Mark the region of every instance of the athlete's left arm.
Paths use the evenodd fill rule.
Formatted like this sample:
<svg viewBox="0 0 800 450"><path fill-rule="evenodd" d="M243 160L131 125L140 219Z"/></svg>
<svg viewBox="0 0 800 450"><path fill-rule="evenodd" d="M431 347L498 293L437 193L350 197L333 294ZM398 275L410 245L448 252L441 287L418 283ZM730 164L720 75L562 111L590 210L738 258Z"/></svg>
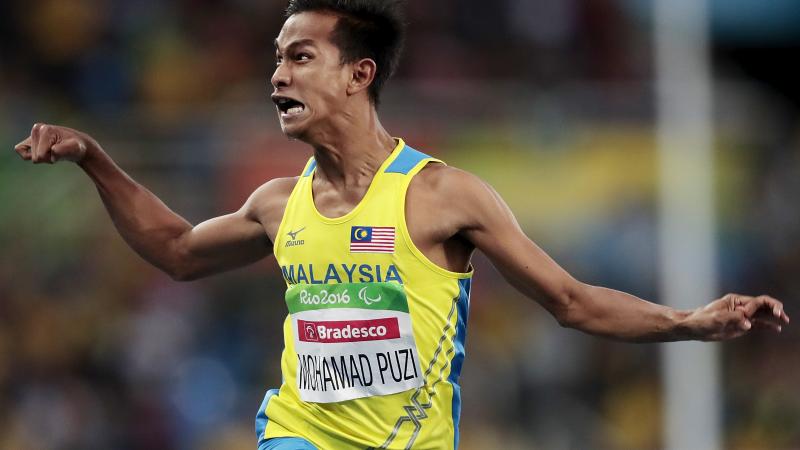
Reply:
<svg viewBox="0 0 800 450"><path fill-rule="evenodd" d="M441 173L449 179L439 185L455 194L442 197L448 199L447 214L457 222L460 235L484 252L508 281L525 295L537 301L551 313L561 325L597 335L628 341L645 342L687 340L720 340L738 337L757 327L781 331L781 325L790 322L781 302L768 296L753 297L734 294L729 294L697 309L683 311L649 302L623 292L582 283L574 278L525 235L509 208L495 190L475 176L457 169L449 168Z"/></svg>

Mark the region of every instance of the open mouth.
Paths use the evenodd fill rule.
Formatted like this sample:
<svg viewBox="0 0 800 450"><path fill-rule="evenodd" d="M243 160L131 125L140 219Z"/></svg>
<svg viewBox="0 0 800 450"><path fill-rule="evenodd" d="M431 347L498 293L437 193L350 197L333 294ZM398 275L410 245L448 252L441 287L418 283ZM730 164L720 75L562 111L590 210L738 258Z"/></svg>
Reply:
<svg viewBox="0 0 800 450"><path fill-rule="evenodd" d="M272 96L272 100L276 105L281 113L282 116L292 116L297 115L301 113L305 110L305 106L303 103L291 98L282 96Z"/></svg>

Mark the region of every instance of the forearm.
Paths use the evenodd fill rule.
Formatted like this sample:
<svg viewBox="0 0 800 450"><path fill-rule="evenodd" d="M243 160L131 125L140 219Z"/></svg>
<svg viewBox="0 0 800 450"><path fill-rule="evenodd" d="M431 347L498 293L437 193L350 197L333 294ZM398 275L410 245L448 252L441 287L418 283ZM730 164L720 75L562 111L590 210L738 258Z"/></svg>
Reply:
<svg viewBox="0 0 800 450"><path fill-rule="evenodd" d="M86 156L79 164L95 184L99 194L115 226L125 241L142 257L155 266L174 276L178 272L180 263L180 253L177 248L178 239L185 233L192 229L192 225L171 210L151 192L135 181L116 165L112 159L98 147L89 150Z"/></svg>
<svg viewBox="0 0 800 450"><path fill-rule="evenodd" d="M270 199L275 202L285 197L270 197L267 183L254 193L239 211L208 220L195 227L172 211L151 192L136 182L117 166L93 138L85 133L66 127L38 123L33 126L30 136L15 146L15 151L25 160L37 163L53 163L64 160L77 163L93 181L112 220L124 240L147 261L179 280L189 280L246 265L266 256L271 251L270 242L261 220L259 204L267 211L273 211Z"/></svg>
<svg viewBox="0 0 800 450"><path fill-rule="evenodd" d="M522 293L540 303L561 325L604 337L635 342L657 342L683 340L717 341L741 336L755 326L780 332L782 326L789 322L780 302L768 296L753 297L730 294L690 311L682 311L649 302L619 291L587 285L576 280L524 234L507 206L497 194L480 182L453 175L454 179L442 184L452 190L439 197L457 200L448 202L447 207L460 206L454 214L462 219L457 222L460 235L485 253L507 280ZM770 314L756 313L771 307Z"/></svg>
<svg viewBox="0 0 800 450"><path fill-rule="evenodd" d="M559 322L566 326L595 335L631 342L659 342L697 339L696 334L689 320L692 311L682 311L643 300L635 296L611 289L579 283L568 295L568 306Z"/></svg>

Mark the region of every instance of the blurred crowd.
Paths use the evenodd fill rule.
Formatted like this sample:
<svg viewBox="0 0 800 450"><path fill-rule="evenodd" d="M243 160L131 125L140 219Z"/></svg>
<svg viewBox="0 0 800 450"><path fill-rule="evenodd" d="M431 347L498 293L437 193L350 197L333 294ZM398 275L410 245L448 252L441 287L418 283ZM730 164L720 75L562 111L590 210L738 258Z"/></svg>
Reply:
<svg viewBox="0 0 800 450"><path fill-rule="evenodd" d="M10 0L0 4L0 172L0 449L253 449L256 442L252 424L265 390L279 385L284 286L273 260L197 282L177 284L141 260L118 237L87 177L70 164L34 167L19 160L11 150L36 121L61 123L92 133L122 167L193 223L238 208L253 189L270 178L297 174L310 154L303 145L282 137L268 97L274 60L272 43L283 20L284 2L248 0ZM404 58L380 109L388 129L418 148L484 177L507 200L530 236L577 278L658 301L657 194L651 27L644 2L619 0L408 1L409 34ZM656 448L663 445L659 346L608 342L560 328L540 307L511 290L486 260L477 257L463 381L462 449ZM768 79L755 79L730 56L736 29L723 20L714 35L715 175L719 284L725 292L769 293L785 301L788 315L800 318L795 300L800 292L800 125L797 100ZM800 373L799 332L793 323L780 335L761 333L720 346L725 449L800 448L800 393L793 383ZM751 33L752 45L798 46L795 34L769 37Z"/></svg>

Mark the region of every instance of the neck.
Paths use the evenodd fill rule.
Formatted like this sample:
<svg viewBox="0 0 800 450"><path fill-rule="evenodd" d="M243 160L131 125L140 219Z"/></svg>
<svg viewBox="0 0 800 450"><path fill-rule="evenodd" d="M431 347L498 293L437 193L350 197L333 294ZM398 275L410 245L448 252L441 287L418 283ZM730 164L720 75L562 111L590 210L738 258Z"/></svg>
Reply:
<svg viewBox="0 0 800 450"><path fill-rule="evenodd" d="M305 140L314 148L314 154L317 165L317 177L319 181L326 181L341 189L358 188L369 184L380 166L396 146L396 142L381 124L374 108L370 106L368 110L360 114L344 113L337 117L337 123L319 130L312 139Z"/></svg>

